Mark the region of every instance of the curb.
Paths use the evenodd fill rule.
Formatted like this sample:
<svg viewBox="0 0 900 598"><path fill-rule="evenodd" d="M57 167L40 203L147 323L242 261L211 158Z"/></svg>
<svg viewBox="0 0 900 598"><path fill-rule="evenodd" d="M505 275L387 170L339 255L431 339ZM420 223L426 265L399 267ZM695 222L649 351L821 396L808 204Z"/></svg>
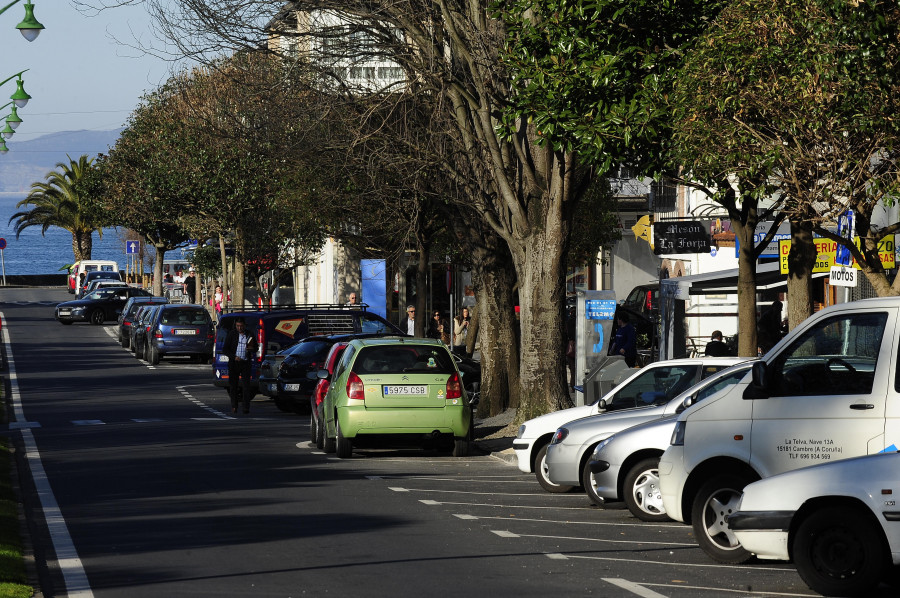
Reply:
<svg viewBox="0 0 900 598"><path fill-rule="evenodd" d="M490 456L494 458L505 462L511 465L517 465L517 457L514 450L511 448L510 448L499 451L490 452Z"/></svg>

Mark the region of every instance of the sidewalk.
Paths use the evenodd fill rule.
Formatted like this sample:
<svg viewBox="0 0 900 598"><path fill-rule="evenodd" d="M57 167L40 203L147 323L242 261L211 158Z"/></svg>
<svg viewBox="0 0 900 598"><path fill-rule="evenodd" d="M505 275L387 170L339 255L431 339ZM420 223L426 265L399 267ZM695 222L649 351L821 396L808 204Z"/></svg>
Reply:
<svg viewBox="0 0 900 598"><path fill-rule="evenodd" d="M515 409L510 409L494 417L481 420L476 418L474 450L481 454L492 456L513 465L517 465L517 458L512 448L512 444L515 437L515 430L507 429L515 417Z"/></svg>

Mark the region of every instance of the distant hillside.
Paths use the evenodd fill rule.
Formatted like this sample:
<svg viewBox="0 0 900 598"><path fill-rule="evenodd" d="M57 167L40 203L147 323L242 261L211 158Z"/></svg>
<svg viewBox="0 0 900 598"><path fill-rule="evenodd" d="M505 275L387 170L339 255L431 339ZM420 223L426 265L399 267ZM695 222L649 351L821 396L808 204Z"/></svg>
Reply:
<svg viewBox="0 0 900 598"><path fill-rule="evenodd" d="M0 155L0 192L26 192L33 182L42 181L47 173L53 169L58 162L68 162L67 154L75 160L84 153L93 158L99 153L107 153L110 146L114 145L121 130L122 129L106 131L70 131L50 134L28 141L17 142L14 137L6 142L10 151L4 155Z"/></svg>

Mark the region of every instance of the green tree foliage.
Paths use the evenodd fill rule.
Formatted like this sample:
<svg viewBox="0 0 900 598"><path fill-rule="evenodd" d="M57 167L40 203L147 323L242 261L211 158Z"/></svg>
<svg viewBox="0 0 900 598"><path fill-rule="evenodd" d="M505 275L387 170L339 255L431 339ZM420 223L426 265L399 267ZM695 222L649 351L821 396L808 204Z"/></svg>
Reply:
<svg viewBox="0 0 900 598"><path fill-rule="evenodd" d="M94 159L83 155L76 161L69 157L69 163L60 162L56 164L56 169L46 174L45 181L33 183L27 197L17 203L16 207L34 206L30 209L16 212L10 217L9 222L15 221L14 229L17 237L28 227L40 226L42 235L52 226L68 230L72 235L72 246L75 261L90 259L92 251L92 234L95 230L102 237L103 217L95 211L89 197L86 181L95 166Z"/></svg>

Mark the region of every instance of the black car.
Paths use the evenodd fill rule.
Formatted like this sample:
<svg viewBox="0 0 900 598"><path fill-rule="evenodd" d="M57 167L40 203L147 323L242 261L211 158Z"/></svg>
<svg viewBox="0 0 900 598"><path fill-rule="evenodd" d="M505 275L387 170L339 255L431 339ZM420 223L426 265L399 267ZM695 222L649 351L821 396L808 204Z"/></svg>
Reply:
<svg viewBox="0 0 900 598"><path fill-rule="evenodd" d="M165 297L147 296L136 296L129 299L125 305L118 319L118 341L123 348L129 348L130 344L131 330L136 315L139 307L152 303L163 304L169 302Z"/></svg>
<svg viewBox="0 0 900 598"><path fill-rule="evenodd" d="M151 296L150 292L134 287L99 288L83 298L58 304L55 313L56 320L65 325L69 325L76 321L87 321L97 325L109 320L116 320L127 302L132 297Z"/></svg>
<svg viewBox="0 0 900 598"><path fill-rule="evenodd" d="M274 367L265 363L274 357L270 356L263 362L259 379L260 389L272 393L276 406L283 411L293 411L299 413L309 413L311 406L310 399L319 381L315 374L324 367L329 352L334 344L360 338L372 338L386 335L377 333L363 333L322 336L314 336L303 339L278 354ZM273 380L263 376L274 369L277 377ZM396 335L392 331L388 331L388 335ZM277 388L272 388L273 383Z"/></svg>

